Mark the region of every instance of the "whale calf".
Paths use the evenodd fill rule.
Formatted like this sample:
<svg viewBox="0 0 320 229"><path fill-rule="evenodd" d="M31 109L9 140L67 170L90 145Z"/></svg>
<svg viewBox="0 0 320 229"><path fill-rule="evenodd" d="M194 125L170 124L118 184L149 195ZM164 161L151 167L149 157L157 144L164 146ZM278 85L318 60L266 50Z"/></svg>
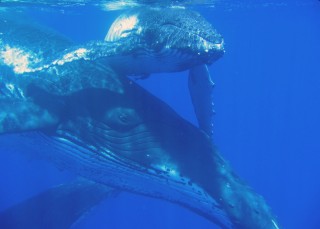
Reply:
<svg viewBox="0 0 320 229"><path fill-rule="evenodd" d="M29 47L21 45L12 32L7 40L2 39L1 48L2 61L0 70L9 74L1 74L0 97L1 108L0 115L0 132L4 138L0 138L1 147L18 147L7 139L19 137L19 147L35 154L39 157L50 161L60 168L67 169L92 181L118 189L166 200L183 206L208 219L222 228L255 229L278 229L276 219L262 197L257 194L236 176L226 161L219 155L207 134L180 117L167 105L137 85L123 74L110 66L103 64L97 59L90 61L78 57L83 54L79 52L69 58L64 58L65 62L39 70L38 57L46 52L53 54L55 49L64 46L62 52L69 47L69 43L55 34L28 26L33 31L37 30L36 36L32 38L32 32L24 40L25 44L37 44L37 39L49 41L51 46L37 46L31 47L33 55L27 57L33 60L34 66L25 65L25 61L14 63L6 58L9 50L14 51L14 55L25 57L20 51ZM8 24L8 20L1 18L0 29L13 31L16 27L17 36L21 35L21 24ZM7 48L9 41L16 41L16 48ZM43 51L35 50L43 47ZM98 79L98 84L93 82ZM19 73L19 69L25 72Z"/></svg>

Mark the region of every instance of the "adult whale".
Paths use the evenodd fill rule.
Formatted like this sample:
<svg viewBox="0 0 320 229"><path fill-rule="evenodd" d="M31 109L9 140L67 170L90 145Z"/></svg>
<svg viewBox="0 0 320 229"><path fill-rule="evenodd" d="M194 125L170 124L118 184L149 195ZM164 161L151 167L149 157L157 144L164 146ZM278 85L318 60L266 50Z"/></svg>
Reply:
<svg viewBox="0 0 320 229"><path fill-rule="evenodd" d="M36 132L16 133L12 135L5 134L5 140L1 142L1 148L13 143L19 135L19 149L24 148L28 152L32 151L40 158L44 158L51 161L61 168L70 170L79 175L103 184L120 189L170 201L179 204L192 210L224 228L277 228L274 218L264 200L238 178L227 164L215 150L207 135L180 117L170 108L165 104L125 78L121 79L121 93L106 89L89 89L80 91L72 95L61 98L52 97L45 92L33 87L27 94L40 109L48 110L57 117L57 122L55 127L42 128ZM60 104L59 109L50 107L53 101ZM14 142L11 148L18 147Z"/></svg>
<svg viewBox="0 0 320 229"><path fill-rule="evenodd" d="M35 62L41 53L51 51L46 49L42 52L32 52L27 59L19 58L11 61L7 54L11 52L25 58L23 46L8 46L7 40L2 39L2 68L7 74L2 75L1 95L0 130L6 140L1 142L1 147L16 147L7 140L19 136L19 145L28 151L32 150L40 157L44 157L62 168L66 168L88 179L119 189L163 199L179 204L192 210L224 228L278 228L274 218L264 200L241 181L216 151L207 135L180 117L170 108L118 72L107 66L78 57L83 54L82 50L63 57L64 62L49 62L49 67ZM52 39L52 33L45 32L35 37L26 36L24 39L34 43L38 36L42 42L45 36L50 39L53 49L54 42L59 43L64 39ZM104 81L96 87L84 79L93 79L97 76L103 76ZM14 30L15 24L8 26L8 19L2 22L1 29ZM58 80L45 77L50 75L57 76ZM15 34L11 31L10 35L13 40ZM82 69L74 68L74 63ZM16 30L19 36L22 31ZM18 73L19 69L25 72Z"/></svg>

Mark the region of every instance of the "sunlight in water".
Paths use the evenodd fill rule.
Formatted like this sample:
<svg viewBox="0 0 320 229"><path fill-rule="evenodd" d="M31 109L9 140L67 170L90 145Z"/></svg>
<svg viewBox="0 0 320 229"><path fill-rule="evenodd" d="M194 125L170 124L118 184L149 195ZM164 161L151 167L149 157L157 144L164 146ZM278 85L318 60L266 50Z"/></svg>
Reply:
<svg viewBox="0 0 320 229"><path fill-rule="evenodd" d="M253 0L248 0L244 1L238 0L99 0L57 0L53 1L49 0L0 0L0 12L6 8L4 7L27 7L32 6L34 7L47 8L51 10L58 9L60 11L62 6L65 10L79 7L92 6L97 7L102 10L107 11L122 10L129 9L137 7L154 6L160 7L175 6L190 7L194 6L198 6L210 8L215 8L224 10L229 11L240 9L265 8L268 7L282 7L291 5L292 6L310 6L317 5L319 1L311 0L298 0L294 1L272 0L263 0L259 1Z"/></svg>
<svg viewBox="0 0 320 229"><path fill-rule="evenodd" d="M137 2L138 1L126 0L121 0L117 1L110 1L104 4L102 8L104 10L109 11L118 10L127 9L133 7L138 7L142 5Z"/></svg>

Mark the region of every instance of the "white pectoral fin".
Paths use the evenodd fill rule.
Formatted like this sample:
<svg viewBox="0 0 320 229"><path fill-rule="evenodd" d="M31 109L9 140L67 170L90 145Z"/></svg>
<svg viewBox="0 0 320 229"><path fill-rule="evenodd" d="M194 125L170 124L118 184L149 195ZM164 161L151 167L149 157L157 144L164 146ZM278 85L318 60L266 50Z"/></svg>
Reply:
<svg viewBox="0 0 320 229"><path fill-rule="evenodd" d="M211 137L212 135L212 117L214 113L213 106L212 97L212 93L214 84L210 76L210 74L206 65L202 65L191 68L189 72L189 90L194 109L199 126L199 127Z"/></svg>

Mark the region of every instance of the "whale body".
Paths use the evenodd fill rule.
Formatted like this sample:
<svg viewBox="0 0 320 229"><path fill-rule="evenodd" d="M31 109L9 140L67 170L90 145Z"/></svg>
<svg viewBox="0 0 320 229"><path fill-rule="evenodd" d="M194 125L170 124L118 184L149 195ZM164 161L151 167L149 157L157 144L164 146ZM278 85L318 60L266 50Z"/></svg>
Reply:
<svg viewBox="0 0 320 229"><path fill-rule="evenodd" d="M106 63L104 59L85 60L80 51L69 58L65 58L70 49L77 50L69 47L71 43L51 32L29 26L30 32L23 42L33 42L41 40L52 41L50 46L43 45L32 47L34 56L30 54L27 59L33 61L31 65L25 65L24 61L17 64L7 58L8 49L20 57L25 57L21 51L29 46L19 44L20 40L15 38L15 30L18 38L21 34L21 23L8 25L9 19L0 18L0 30L10 29L10 39L3 39L0 47L2 58L0 70L9 74L1 74L0 97L1 108L0 119L1 147L17 147L33 152L39 157L50 161L60 168L67 169L92 181L118 189L166 200L183 206L208 219L222 228L255 229L278 229L277 223L270 209L262 198L236 176L228 164L216 150L207 134L183 119L168 106ZM37 58L47 52L52 54L56 50L62 50L65 62L56 62L54 66L38 65ZM19 146L7 140L19 137ZM16 41L16 46L7 46L9 41ZM35 52L35 47L44 49ZM19 69L25 72L19 73ZM48 77L57 76L54 79Z"/></svg>

